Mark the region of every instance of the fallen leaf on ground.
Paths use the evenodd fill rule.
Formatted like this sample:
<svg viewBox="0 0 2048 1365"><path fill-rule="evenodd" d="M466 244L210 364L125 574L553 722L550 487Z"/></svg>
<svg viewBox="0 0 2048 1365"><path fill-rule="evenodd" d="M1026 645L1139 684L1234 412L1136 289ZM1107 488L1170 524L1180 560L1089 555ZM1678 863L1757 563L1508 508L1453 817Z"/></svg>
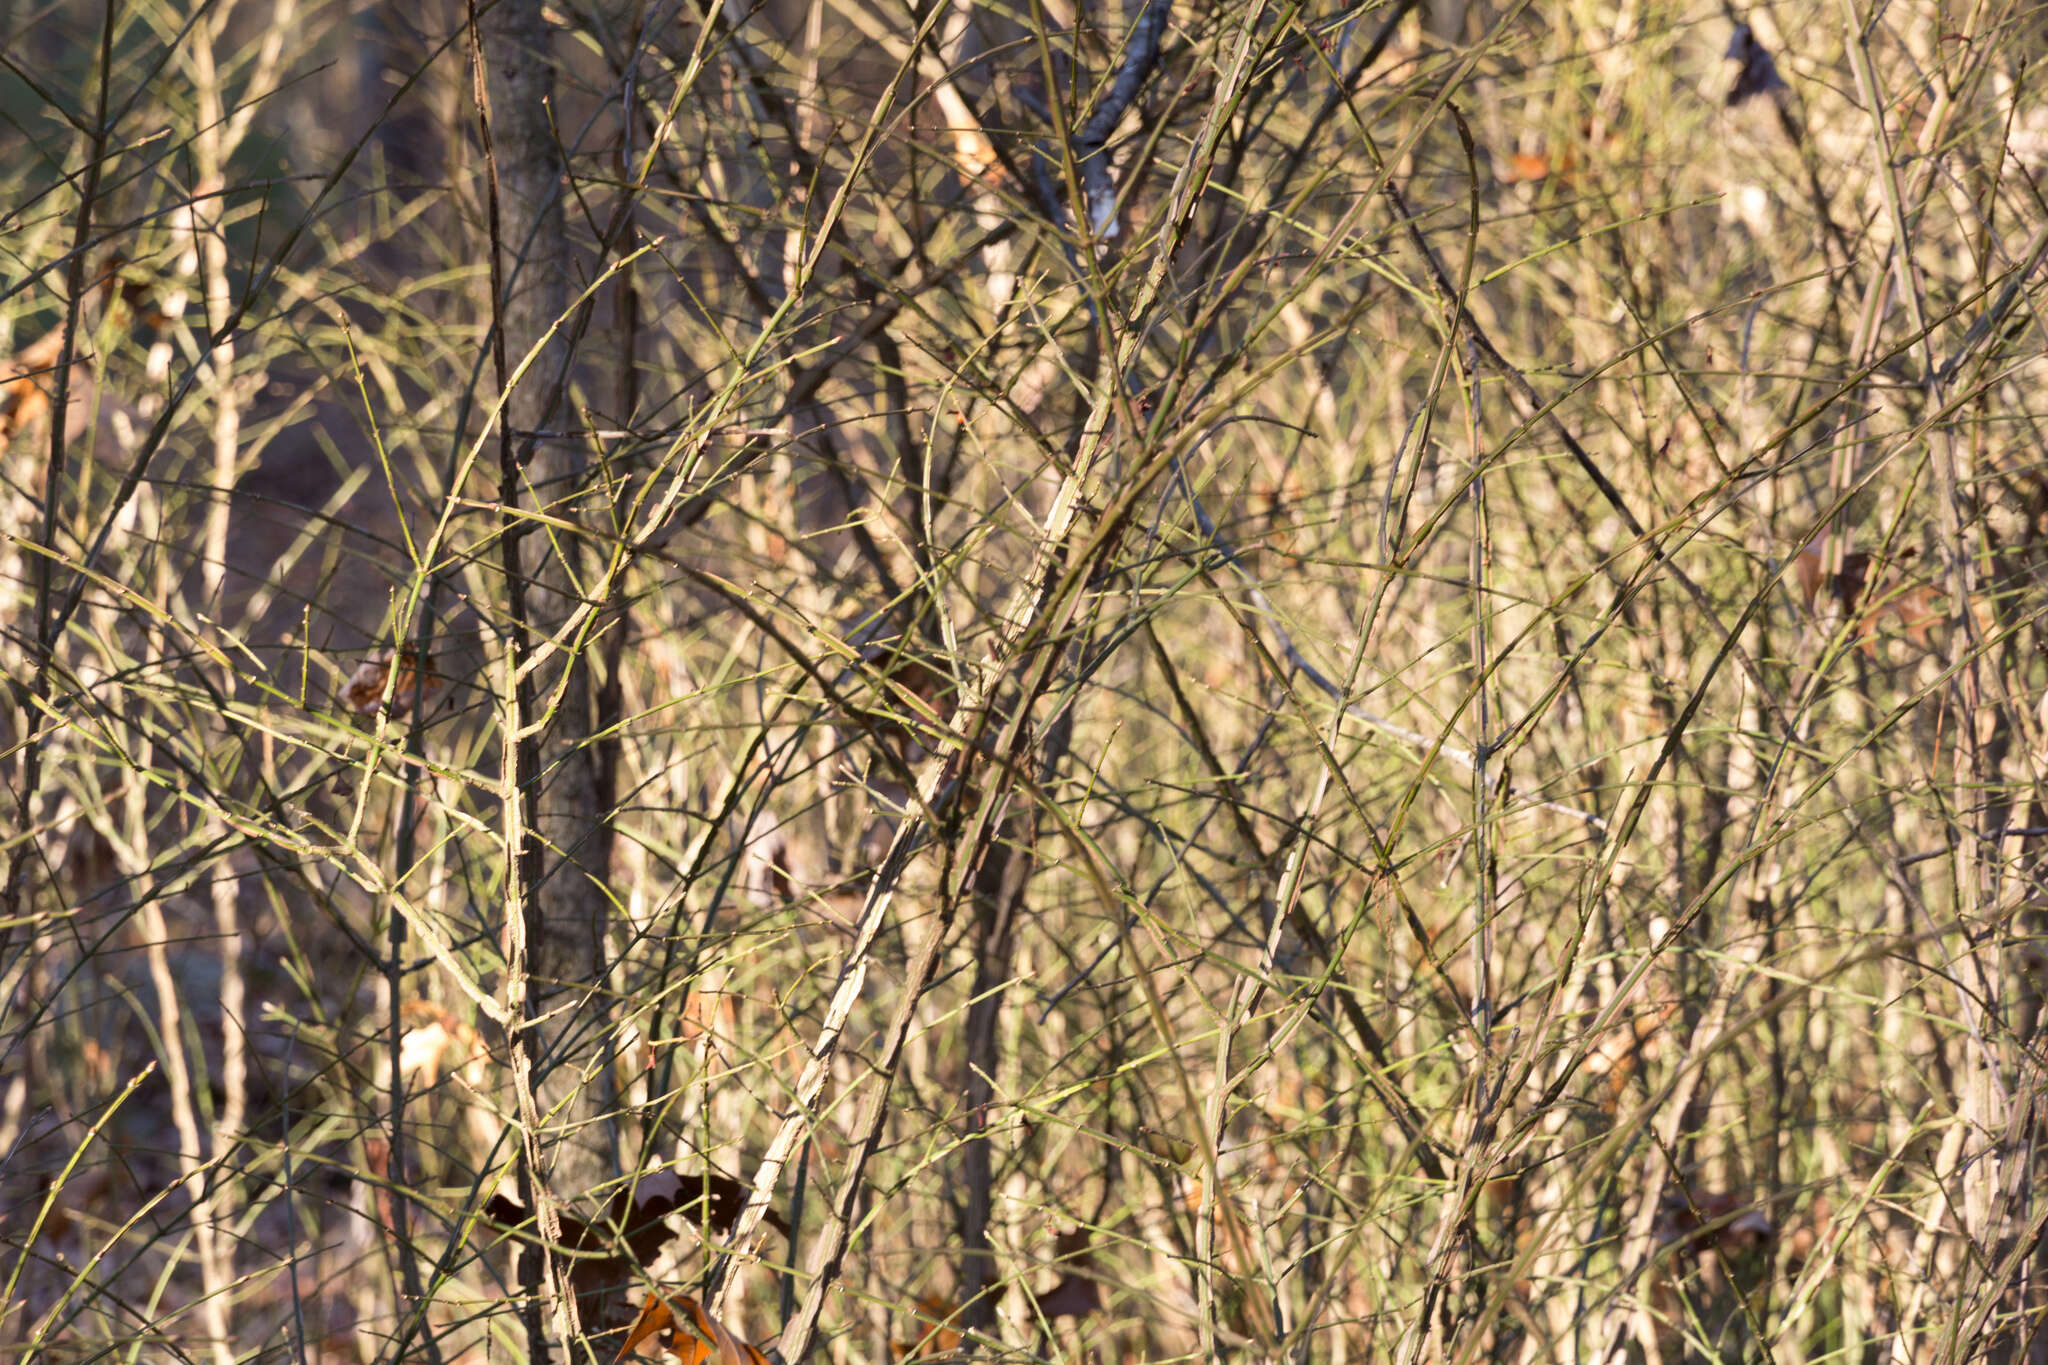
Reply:
<svg viewBox="0 0 2048 1365"><path fill-rule="evenodd" d="M679 1357L685 1365L770 1365L766 1356L751 1345L741 1340L706 1312L694 1297L679 1295L650 1295L629 1331L616 1360L622 1361L649 1340L667 1333L661 1347Z"/></svg>

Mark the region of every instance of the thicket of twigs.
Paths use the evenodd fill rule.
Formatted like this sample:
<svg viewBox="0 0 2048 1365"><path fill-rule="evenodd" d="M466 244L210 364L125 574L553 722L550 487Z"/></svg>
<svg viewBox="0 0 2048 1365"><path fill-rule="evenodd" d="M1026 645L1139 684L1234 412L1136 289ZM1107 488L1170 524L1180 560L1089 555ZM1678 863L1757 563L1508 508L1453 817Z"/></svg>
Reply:
<svg viewBox="0 0 2048 1365"><path fill-rule="evenodd" d="M326 0L28 0L0 38L0 624L0 875L0 1344L46 1361L838 1360L2048 1361L2041 1013L2048 809L2040 264L2048 249L2040 16L2012 0L1790 1L1750 12L1644 3L815 0L338 4Z"/></svg>

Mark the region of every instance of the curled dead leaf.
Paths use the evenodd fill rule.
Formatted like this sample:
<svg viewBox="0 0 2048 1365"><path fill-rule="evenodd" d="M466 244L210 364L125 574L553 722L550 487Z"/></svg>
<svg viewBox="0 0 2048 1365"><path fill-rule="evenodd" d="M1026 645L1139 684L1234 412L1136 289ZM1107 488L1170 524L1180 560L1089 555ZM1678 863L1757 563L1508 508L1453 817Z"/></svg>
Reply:
<svg viewBox="0 0 2048 1365"><path fill-rule="evenodd" d="M616 1360L621 1361L651 1339L664 1338L659 1344L687 1365L770 1365L766 1356L711 1317L696 1299L684 1294L664 1295L650 1295L628 1333Z"/></svg>

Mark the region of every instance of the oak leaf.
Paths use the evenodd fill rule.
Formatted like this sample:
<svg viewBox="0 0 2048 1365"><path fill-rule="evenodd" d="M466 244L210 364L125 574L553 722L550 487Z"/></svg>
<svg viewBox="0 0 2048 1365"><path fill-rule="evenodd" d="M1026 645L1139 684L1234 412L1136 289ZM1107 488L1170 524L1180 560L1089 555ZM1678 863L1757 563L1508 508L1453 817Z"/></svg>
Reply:
<svg viewBox="0 0 2048 1365"><path fill-rule="evenodd" d="M650 1295L628 1333L615 1361L622 1361L649 1340L667 1334L661 1345L687 1365L771 1365L765 1355L710 1316L696 1299L686 1295Z"/></svg>

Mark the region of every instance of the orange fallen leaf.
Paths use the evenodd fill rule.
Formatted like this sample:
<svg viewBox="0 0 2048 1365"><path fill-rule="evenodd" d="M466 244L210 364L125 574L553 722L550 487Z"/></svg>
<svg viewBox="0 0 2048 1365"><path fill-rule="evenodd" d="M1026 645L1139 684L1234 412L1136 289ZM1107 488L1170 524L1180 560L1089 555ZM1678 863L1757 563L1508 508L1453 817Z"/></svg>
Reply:
<svg viewBox="0 0 2048 1365"><path fill-rule="evenodd" d="M622 1361L643 1343L670 1328L673 1322L673 1314L669 1301L659 1296L653 1296L647 1300L625 1338L617 1359Z"/></svg>
<svg viewBox="0 0 2048 1365"><path fill-rule="evenodd" d="M651 1295L628 1333L616 1361L622 1361L649 1340L667 1333L663 1348L679 1357L685 1365L770 1365L766 1356L711 1317L693 1297L678 1294L673 1296ZM678 1309L685 1321L677 1326Z"/></svg>

